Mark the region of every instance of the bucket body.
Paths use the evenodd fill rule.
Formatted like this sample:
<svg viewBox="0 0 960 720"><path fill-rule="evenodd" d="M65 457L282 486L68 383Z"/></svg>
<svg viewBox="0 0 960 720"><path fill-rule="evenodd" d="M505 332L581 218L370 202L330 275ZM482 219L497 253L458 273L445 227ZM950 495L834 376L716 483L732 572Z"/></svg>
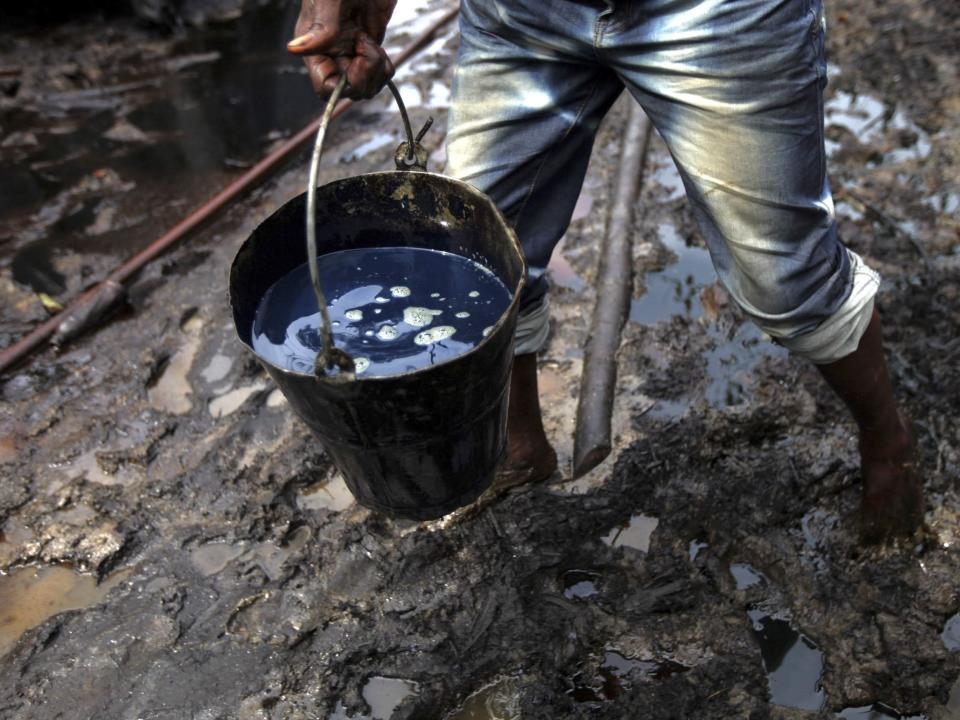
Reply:
<svg viewBox="0 0 960 720"><path fill-rule="evenodd" d="M512 302L486 338L473 349L446 362L399 375L335 382L280 368L258 357L296 412L314 432L342 474L359 503L390 516L421 520L439 517L475 500L490 484L506 443L506 413L519 295L527 271L517 239L489 198L465 183L432 173L396 171L361 175L333 182L317 189L318 254L365 247L413 247L448 251L476 261L495 273L512 294ZM252 351L252 328L257 305L276 280L306 262L305 231L306 194L287 203L259 226L240 248L231 267L229 290L237 336Z"/></svg>

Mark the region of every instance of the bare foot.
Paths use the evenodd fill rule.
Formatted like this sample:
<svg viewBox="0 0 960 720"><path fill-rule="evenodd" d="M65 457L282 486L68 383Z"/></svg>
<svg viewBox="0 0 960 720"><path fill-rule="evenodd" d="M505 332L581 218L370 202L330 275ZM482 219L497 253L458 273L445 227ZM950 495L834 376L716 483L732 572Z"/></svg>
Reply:
<svg viewBox="0 0 960 720"><path fill-rule="evenodd" d="M523 484L542 482L551 476L557 468L557 456L546 437L543 426L538 397L536 355L520 355L515 358L511 379L507 429L508 439L506 455L498 468L493 485L494 490L498 492Z"/></svg>
<svg viewBox="0 0 960 720"><path fill-rule="evenodd" d="M862 431L860 442L862 486L861 524L861 541L872 544L889 541L897 537L908 537L922 525L924 509L923 482L916 443L908 422L898 415L883 427Z"/></svg>

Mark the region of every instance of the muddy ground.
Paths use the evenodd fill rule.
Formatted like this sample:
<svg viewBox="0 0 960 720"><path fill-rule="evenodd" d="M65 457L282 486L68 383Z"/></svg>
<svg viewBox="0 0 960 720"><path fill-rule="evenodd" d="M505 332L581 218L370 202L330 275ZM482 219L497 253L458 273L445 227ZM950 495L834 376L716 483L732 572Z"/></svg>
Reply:
<svg viewBox="0 0 960 720"><path fill-rule="evenodd" d="M460 718L801 718L960 717L960 429L960 240L958 236L960 93L956 53L960 14L950 3L842 1L829 8L828 144L842 236L885 275L879 302L898 392L917 425L927 473L927 529L896 548L863 549L853 529L859 490L854 427L812 368L788 356L745 324L716 284L665 148L654 138L637 207L634 302L620 353L614 453L581 481L569 480L574 411L597 257L625 114L622 101L602 127L576 218L552 266L555 323L540 365L545 418L564 470L544 486L517 489L486 506L428 524L390 520L355 505L321 449L234 335L227 304L226 272L235 250L257 222L303 188L303 158L135 280L127 307L107 325L58 352L47 350L3 378L0 424L0 718ZM232 25L215 28L221 46L187 32L171 35L113 17L50 31L0 35L4 196L0 226L1 343L5 346L46 315L39 293L61 303L146 242L296 124L296 117L269 117L230 145L232 115L203 112L204 88L222 87ZM326 180L386 167L400 133L397 117L384 96L351 111L334 127L323 173ZM456 35L451 29L399 78L417 123L432 113L441 129L427 135L434 169L443 166L442 126ZM445 2L407 5L389 44L396 48ZM274 69L253 87L307 80L275 58ZM240 81L230 93L242 109L252 103ZM199 71L171 85L165 77Z"/></svg>

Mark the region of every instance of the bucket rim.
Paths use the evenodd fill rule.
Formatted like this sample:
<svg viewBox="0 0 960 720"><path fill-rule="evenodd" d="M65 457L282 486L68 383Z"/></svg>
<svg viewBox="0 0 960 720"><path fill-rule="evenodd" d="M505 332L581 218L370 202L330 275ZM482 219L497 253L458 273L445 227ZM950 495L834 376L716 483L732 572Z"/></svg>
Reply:
<svg viewBox="0 0 960 720"><path fill-rule="evenodd" d="M527 280L528 267L524 252L515 231L490 197L469 183L436 172L416 170L388 170L358 174L336 179L319 186L318 190L363 177L391 175L414 175L418 177L428 176L459 185L472 196L489 207L506 230L508 240L519 257L521 265L519 279L510 302L488 334L470 350L432 365L391 375L361 377L355 374L352 381L369 383L394 381L398 378L408 378L461 360L480 350L502 330L505 321L519 304L521 294ZM272 370L286 375L313 379L318 382L341 384L343 380L338 377L319 376L310 372L302 372L278 366L259 355L245 339L236 326L236 317L231 296L230 303L235 333L242 344L257 360L268 365ZM304 191L281 204L274 212L304 195ZM238 253L252 236L248 236L241 245ZM236 260L236 256L231 266L231 274ZM263 222L272 217L272 213ZM463 257L458 253L450 253Z"/></svg>

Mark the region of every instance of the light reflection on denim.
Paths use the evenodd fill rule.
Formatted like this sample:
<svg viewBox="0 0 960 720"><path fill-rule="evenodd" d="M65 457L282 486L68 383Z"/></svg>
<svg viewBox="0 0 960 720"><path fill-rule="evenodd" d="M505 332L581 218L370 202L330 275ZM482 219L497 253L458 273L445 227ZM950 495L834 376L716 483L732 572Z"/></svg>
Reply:
<svg viewBox="0 0 960 720"><path fill-rule="evenodd" d="M461 0L461 50L454 79L448 140L448 172L477 186L491 196L517 230L531 269L531 281L521 304L524 317L536 313L548 291L544 270L573 213L598 124L624 87L642 104L675 160L721 281L749 317L782 343L820 363L853 352L867 323L878 283L877 276L848 252L837 238L832 199L825 174L822 95L826 80L823 13L817 0ZM546 333L521 322L521 332L542 341ZM518 350L528 352L539 348L518 335Z"/></svg>

